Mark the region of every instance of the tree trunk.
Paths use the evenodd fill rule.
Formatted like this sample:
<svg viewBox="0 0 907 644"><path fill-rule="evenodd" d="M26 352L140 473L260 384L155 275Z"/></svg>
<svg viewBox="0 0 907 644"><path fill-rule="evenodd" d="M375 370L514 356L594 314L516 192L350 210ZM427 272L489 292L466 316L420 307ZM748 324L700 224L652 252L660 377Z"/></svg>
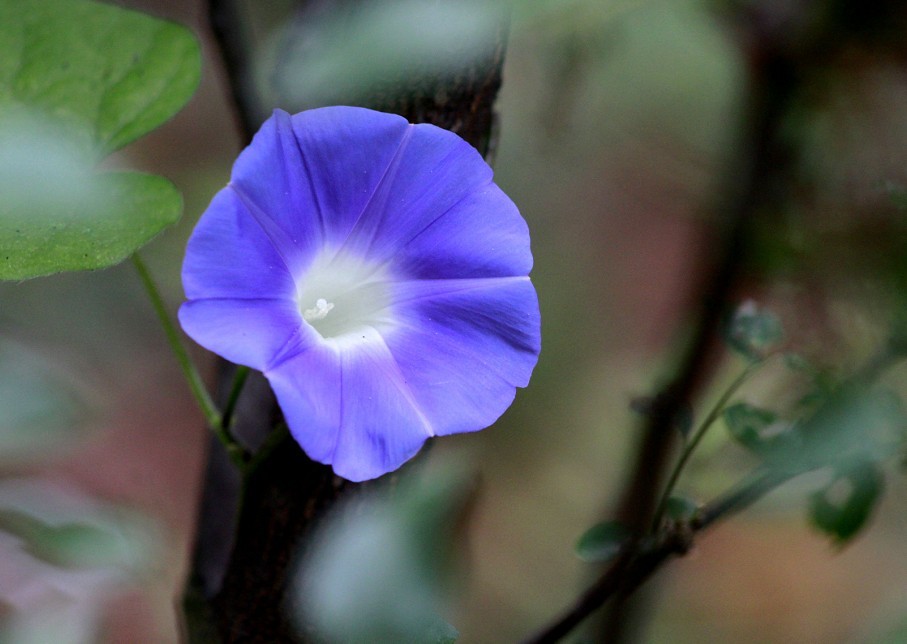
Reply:
<svg viewBox="0 0 907 644"><path fill-rule="evenodd" d="M334 476L329 467L311 461L292 439L284 439L244 483L218 440L212 440L191 579L186 601L188 637L193 642L292 642L306 639L287 617L285 594L294 564L304 553L312 531L337 500L367 486L383 485L392 480L393 475L365 484L353 484ZM494 46L467 66L450 73L420 74L411 80L383 84L344 102L399 114L414 122L431 123L456 132L488 158L495 134L493 106L500 86L506 35L506 20L502 18L496 25ZM267 101L250 95L249 50L242 37L244 27L237 6L230 0L212 0L212 25L221 46L241 126L247 141L264 116L258 107ZM259 449L281 417L267 382L259 373L250 376L237 407L234 434L253 451ZM287 47L303 44L312 51L315 18L349 16L370 3L336 0L297 2ZM217 399L223 401L229 393L235 366L225 363L221 365ZM278 95L275 104L293 113L316 105L295 104Z"/></svg>

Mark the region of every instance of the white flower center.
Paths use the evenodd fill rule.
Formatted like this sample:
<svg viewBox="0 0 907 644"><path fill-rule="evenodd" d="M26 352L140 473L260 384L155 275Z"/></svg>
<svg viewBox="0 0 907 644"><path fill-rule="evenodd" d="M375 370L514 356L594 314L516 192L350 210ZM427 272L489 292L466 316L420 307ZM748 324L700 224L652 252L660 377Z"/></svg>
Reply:
<svg viewBox="0 0 907 644"><path fill-rule="evenodd" d="M369 328L383 330L393 325L389 293L390 276L386 266L372 263L349 254L323 251L304 273L297 278L297 302L303 318L310 325L326 340L335 340L341 338L352 340L363 337L362 330Z"/></svg>

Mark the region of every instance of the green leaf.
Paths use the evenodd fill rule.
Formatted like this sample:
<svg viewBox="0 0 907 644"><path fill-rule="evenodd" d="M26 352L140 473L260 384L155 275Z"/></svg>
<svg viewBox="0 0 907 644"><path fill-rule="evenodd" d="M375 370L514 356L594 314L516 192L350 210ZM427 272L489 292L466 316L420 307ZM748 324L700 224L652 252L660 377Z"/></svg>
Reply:
<svg viewBox="0 0 907 644"><path fill-rule="evenodd" d="M172 183L160 176L135 173L110 173L96 176L93 182L93 193L83 200L72 200L68 209L50 213L35 213L26 208L10 211L3 207L9 202L0 195L0 279L23 279L57 272L100 268L118 263L149 241L161 230L177 220L182 209L182 197Z"/></svg>
<svg viewBox="0 0 907 644"><path fill-rule="evenodd" d="M134 12L87 0L0 0L0 250L0 279L24 279L60 271L101 268L119 262L178 219L183 205L176 189L163 178L129 174L97 175L90 169L110 153L160 125L178 111L193 93L200 75L200 56L196 40L186 28Z"/></svg>
<svg viewBox="0 0 907 644"><path fill-rule="evenodd" d="M292 105L296 109L326 104L356 104L368 96L378 93L395 95L403 87L419 87L429 79L465 74L475 62L491 54L496 44L501 15L493 4L468 0L461 3L427 3L420 0L385 0L381 2L366 3L356 12L325 12L307 21L290 20L286 22L287 30L281 36L280 64L273 72L273 82L280 94L280 103ZM316 48L309 45L312 34L317 34L320 46Z"/></svg>
<svg viewBox="0 0 907 644"><path fill-rule="evenodd" d="M759 308L754 301L747 301L740 305L733 315L725 330L725 340L731 348L749 360L755 361L763 358L766 354L783 340L783 330L779 319L769 311Z"/></svg>
<svg viewBox="0 0 907 644"><path fill-rule="evenodd" d="M434 644L453 644L459 639L460 633L455 627L443 620L439 619L431 624L424 635L424 637L420 637L418 641L430 642Z"/></svg>
<svg viewBox="0 0 907 644"><path fill-rule="evenodd" d="M70 132L100 159L165 122L187 102L197 86L200 73L200 56L197 42L188 30L178 25L106 4L84 0L0 0L0 118L12 110L23 108L42 115Z"/></svg>
<svg viewBox="0 0 907 644"><path fill-rule="evenodd" d="M811 522L840 545L847 543L864 527L884 488L884 479L882 473L872 462L862 462L837 473L832 483L810 497L809 514Z"/></svg>
<svg viewBox="0 0 907 644"><path fill-rule="evenodd" d="M449 467L433 471L431 476L401 479L392 498L385 495L358 498L338 512L322 527L296 576L293 598L295 611L307 633L317 633L319 640L345 642L397 642L419 644L447 644L457 640L458 631L440 617L443 600L443 585L449 571L450 547L457 542L456 531L469 505L470 489L460 472Z"/></svg>
<svg viewBox="0 0 907 644"><path fill-rule="evenodd" d="M695 515L699 508L698 504L691 499L685 497L671 496L667 501L665 505L665 515L675 521L689 521Z"/></svg>
<svg viewBox="0 0 907 644"><path fill-rule="evenodd" d="M34 352L6 340L0 343L0 464L12 464L37 456L46 456L50 450L67 445L67 440L78 436L86 416L86 406L70 379L65 378L61 371Z"/></svg>
<svg viewBox="0 0 907 644"><path fill-rule="evenodd" d="M723 417L730 433L735 440L745 447L756 452L763 453L769 448L780 434L788 429L789 425L783 421L779 420L777 415L772 411L756 407L747 403L737 403L724 410Z"/></svg>
<svg viewBox="0 0 907 644"><path fill-rule="evenodd" d="M106 505L62 487L36 479L8 479L0 483L0 532L20 539L22 549L37 559L58 568L117 568L123 571L139 571L151 564L155 538L153 528L145 518L122 507Z"/></svg>
<svg viewBox="0 0 907 644"><path fill-rule="evenodd" d="M608 561L618 554L629 533L626 527L615 521L606 521L593 526L580 537L575 547L575 554L584 561L594 563L602 563Z"/></svg>
<svg viewBox="0 0 907 644"><path fill-rule="evenodd" d="M852 384L843 386L828 396L826 400L807 421L803 423L799 434L803 440L799 450L790 454L790 466L805 470L829 466L840 468L854 462L880 461L889 457L903 448L907 417L900 397L889 389L882 387L868 387Z"/></svg>
<svg viewBox="0 0 907 644"><path fill-rule="evenodd" d="M25 513L9 509L0 509L0 530L16 536L23 540L25 549L37 558L59 567L98 567L108 565L113 565L126 559L122 552L123 542L117 535L99 526L88 523L68 523L57 526L45 523L40 520Z"/></svg>

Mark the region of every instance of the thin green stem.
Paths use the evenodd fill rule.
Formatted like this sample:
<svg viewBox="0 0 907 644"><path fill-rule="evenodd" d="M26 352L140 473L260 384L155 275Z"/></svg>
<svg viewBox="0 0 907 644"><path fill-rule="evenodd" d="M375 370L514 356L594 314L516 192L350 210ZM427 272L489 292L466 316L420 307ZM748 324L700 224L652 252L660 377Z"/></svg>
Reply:
<svg viewBox="0 0 907 644"><path fill-rule="evenodd" d="M250 368L246 366L238 366L234 375L231 387L222 415L221 422L221 427L228 432L235 410L237 402L250 372Z"/></svg>
<svg viewBox="0 0 907 644"><path fill-rule="evenodd" d="M145 264L136 252L132 256L132 260L166 335L167 339L192 393L209 426L226 448L231 459L237 466L243 466L246 460L245 451L222 424L223 417L218 410L205 385L194 363L182 343L179 333L171 320L160 292Z"/></svg>
<svg viewBox="0 0 907 644"><path fill-rule="evenodd" d="M134 252L132 260L162 326L168 341L192 393L206 420L207 424L213 428L219 427L221 423L221 415L208 392L198 371L181 341L179 333L171 320L160 292L145 264L138 254Z"/></svg>
<svg viewBox="0 0 907 644"><path fill-rule="evenodd" d="M749 364L734 380L711 409L685 446L677 463L672 471L661 496L654 515L652 529L656 530L660 524L667 506L668 501L688 461L710 428L715 422L730 399L751 375L766 362L767 358Z"/></svg>

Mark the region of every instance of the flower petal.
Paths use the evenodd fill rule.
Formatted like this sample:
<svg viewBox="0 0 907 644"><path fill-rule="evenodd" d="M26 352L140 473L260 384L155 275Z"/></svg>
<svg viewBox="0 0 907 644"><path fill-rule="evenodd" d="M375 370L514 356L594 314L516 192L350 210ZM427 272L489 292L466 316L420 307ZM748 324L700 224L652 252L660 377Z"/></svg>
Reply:
<svg viewBox="0 0 907 644"><path fill-rule="evenodd" d="M190 237L182 270L182 280L187 299L212 298L263 298L292 297L295 292L295 284L283 261L274 249L273 245L231 189L225 188L216 195Z"/></svg>
<svg viewBox="0 0 907 644"><path fill-rule="evenodd" d="M517 387L526 386L537 359L540 346L539 312L535 291L527 277L497 279L417 281L395 284L396 311L402 327L386 335L385 340L418 404L438 435L479 430L492 424L511 404Z"/></svg>
<svg viewBox="0 0 907 644"><path fill-rule="evenodd" d="M324 344L317 344L283 362L265 374L271 385L292 435L312 460L326 464L331 463L341 422L341 401L342 385L340 356L334 349Z"/></svg>
<svg viewBox="0 0 907 644"><path fill-rule="evenodd" d="M345 248L376 260L392 258L398 250L449 210L478 190L491 183L492 171L475 149L455 134L431 125L422 124L410 126L410 135L398 153L381 184L348 238Z"/></svg>
<svg viewBox="0 0 907 644"><path fill-rule="evenodd" d="M306 258L317 249L342 243L374 194L398 151L409 127L402 117L354 107L335 107L311 110L293 116L276 109L234 165L231 182L260 224L264 227L293 272L304 268Z"/></svg>
<svg viewBox="0 0 907 644"><path fill-rule="evenodd" d="M293 274L305 267L305 258L320 247L322 242L321 214L301 152L292 129L291 118L286 112L277 109L255 135L252 142L239 156L233 166L230 184L250 214L264 231Z"/></svg>
<svg viewBox="0 0 907 644"><path fill-rule="evenodd" d="M404 145L410 126L403 117L362 108L339 106L306 111L292 117L292 126L312 189L316 197L322 217L323 241L326 246L340 246L372 199ZM289 231L294 233L301 222L293 219L287 223Z"/></svg>
<svg viewBox="0 0 907 644"><path fill-rule="evenodd" d="M179 320L184 331L200 345L233 362L261 370L266 369L287 344L300 342L298 335L315 333L302 321L299 311L294 302L282 299L258 300L204 299L188 301L182 305L179 311Z"/></svg>
<svg viewBox="0 0 907 644"><path fill-rule="evenodd" d="M470 194L401 248L393 259L400 272L414 279L437 279L518 276L528 275L533 264L528 227L513 202L494 184L489 183Z"/></svg>
<svg viewBox="0 0 907 644"><path fill-rule="evenodd" d="M361 342L336 344L325 343L321 346L312 348L285 362L267 375L271 383L294 437L313 460L331 464L337 474L352 481L372 479L397 468L416 454L433 431L418 406L394 359L375 330L365 328Z"/></svg>

